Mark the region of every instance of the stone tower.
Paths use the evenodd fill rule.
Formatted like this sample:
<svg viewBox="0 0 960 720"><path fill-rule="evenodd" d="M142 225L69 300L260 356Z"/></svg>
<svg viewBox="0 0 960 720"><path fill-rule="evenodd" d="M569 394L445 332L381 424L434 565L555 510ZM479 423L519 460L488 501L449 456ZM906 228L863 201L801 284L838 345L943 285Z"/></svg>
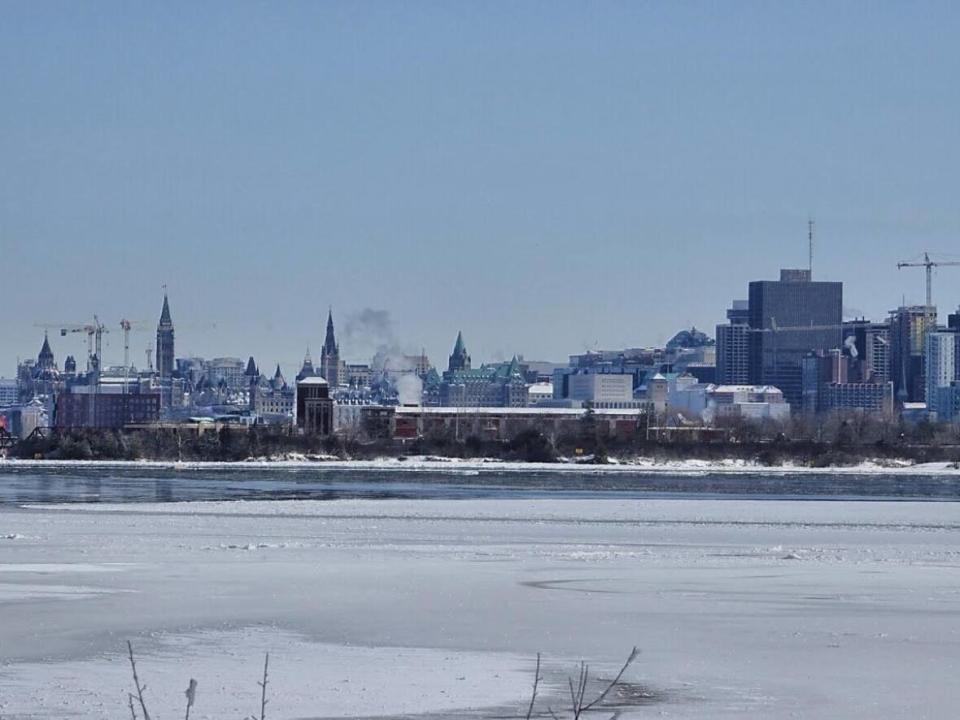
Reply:
<svg viewBox="0 0 960 720"><path fill-rule="evenodd" d="M321 350L320 369L320 374L328 383L331 389L337 388L340 384L340 362L339 347L335 339L334 327L331 308L328 315L325 340Z"/></svg>
<svg viewBox="0 0 960 720"><path fill-rule="evenodd" d="M174 366L174 326L172 322L167 296L165 292L162 310L157 330L156 351L156 368L161 380L172 378Z"/></svg>

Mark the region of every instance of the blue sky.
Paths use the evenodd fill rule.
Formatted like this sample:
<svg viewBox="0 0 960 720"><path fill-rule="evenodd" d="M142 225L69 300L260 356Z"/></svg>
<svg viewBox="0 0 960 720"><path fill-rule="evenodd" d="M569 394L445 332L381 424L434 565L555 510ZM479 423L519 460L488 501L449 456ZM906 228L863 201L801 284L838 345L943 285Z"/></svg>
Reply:
<svg viewBox="0 0 960 720"><path fill-rule="evenodd" d="M308 344L318 351L329 304L342 327L365 308L390 310L393 342L410 351L422 347L442 364L461 328L475 361L511 356L556 360L588 348L660 344L685 325L711 329L751 279L776 277L779 267L806 264L806 217L817 219L816 276L845 282L845 305L853 312L879 317L902 300L923 301L922 271L896 269L896 263L925 251L960 260L959 143L960 11L955 3L678 3L436 2L170 3L52 2L0 5L0 253L5 311L0 326L0 375L12 376L16 357L36 354L43 334L33 323L83 322L96 312L111 326L123 317L146 321L152 330L132 336L135 361L152 337L166 283L169 289L180 354L256 356L264 366L298 364ZM960 269L945 268L936 276L934 292L942 311L960 303ZM378 340L368 333L340 339L348 358L364 360ZM83 338L52 338L56 355L83 353ZM123 358L117 331L105 350L108 364Z"/></svg>

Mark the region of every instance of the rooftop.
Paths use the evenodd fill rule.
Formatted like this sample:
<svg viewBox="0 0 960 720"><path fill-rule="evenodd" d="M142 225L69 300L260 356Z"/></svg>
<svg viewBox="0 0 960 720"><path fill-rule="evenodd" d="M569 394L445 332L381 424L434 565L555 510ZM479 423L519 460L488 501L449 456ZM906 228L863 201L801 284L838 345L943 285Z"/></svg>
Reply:
<svg viewBox="0 0 960 720"><path fill-rule="evenodd" d="M298 381L297 386L303 385L305 386L314 385L328 385L328 382L323 378L319 376L310 376Z"/></svg>

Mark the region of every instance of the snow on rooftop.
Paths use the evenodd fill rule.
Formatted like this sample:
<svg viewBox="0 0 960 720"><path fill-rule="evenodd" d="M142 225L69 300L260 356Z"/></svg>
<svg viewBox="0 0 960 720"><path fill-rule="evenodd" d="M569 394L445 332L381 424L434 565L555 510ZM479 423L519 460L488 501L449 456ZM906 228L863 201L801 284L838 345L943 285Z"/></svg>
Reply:
<svg viewBox="0 0 960 720"><path fill-rule="evenodd" d="M297 385L328 385L328 383L323 377L319 376L310 376L298 381Z"/></svg>

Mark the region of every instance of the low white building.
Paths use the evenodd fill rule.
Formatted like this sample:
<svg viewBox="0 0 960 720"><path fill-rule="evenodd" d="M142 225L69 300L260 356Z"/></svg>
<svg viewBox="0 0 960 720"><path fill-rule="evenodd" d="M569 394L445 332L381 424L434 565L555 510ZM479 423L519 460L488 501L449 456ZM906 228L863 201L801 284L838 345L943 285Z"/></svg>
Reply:
<svg viewBox="0 0 960 720"><path fill-rule="evenodd" d="M750 420L763 420L768 419L778 421L786 420L790 414L790 406L785 400L782 392L778 388L770 386L730 385L711 385L706 388L706 408L703 416L705 421L712 423L721 418L738 417Z"/></svg>
<svg viewBox="0 0 960 720"><path fill-rule="evenodd" d="M630 407L633 402L633 376L625 374L589 373L571 374L568 379L568 398L577 401L593 403L594 407L605 408Z"/></svg>
<svg viewBox="0 0 960 720"><path fill-rule="evenodd" d="M530 385L528 389L528 405L534 407L542 403L553 399L554 387L552 382L539 382Z"/></svg>
<svg viewBox="0 0 960 720"><path fill-rule="evenodd" d="M699 383L696 378L690 375L683 375L676 378L673 382L668 384L667 405L671 411L679 412L688 417L702 418L703 414L707 407L707 390L711 385Z"/></svg>
<svg viewBox="0 0 960 720"><path fill-rule="evenodd" d="M669 384L667 403L669 410L681 413L689 417L698 417L708 424L712 424L719 419L734 417L738 417L750 420L784 420L790 415L790 408L779 389L769 386L703 384L696 382L691 376L679 376Z"/></svg>

